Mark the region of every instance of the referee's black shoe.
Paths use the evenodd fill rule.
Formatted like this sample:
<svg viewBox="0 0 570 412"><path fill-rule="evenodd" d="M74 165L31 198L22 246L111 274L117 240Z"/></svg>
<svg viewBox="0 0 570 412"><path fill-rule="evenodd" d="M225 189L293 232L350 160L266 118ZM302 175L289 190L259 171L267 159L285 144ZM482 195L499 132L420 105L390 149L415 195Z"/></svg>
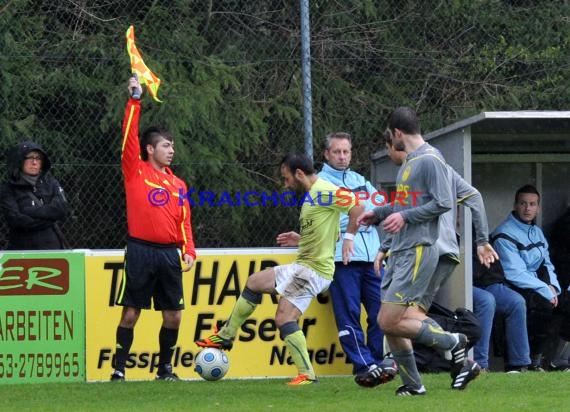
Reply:
<svg viewBox="0 0 570 412"><path fill-rule="evenodd" d="M172 370L172 366L171 364L167 364L160 367L159 368L156 378L156 380L167 381L179 381L180 379Z"/></svg>
<svg viewBox="0 0 570 412"><path fill-rule="evenodd" d="M123 382L125 381L125 377L124 373L118 370L115 370L112 374L110 378L110 381L117 382Z"/></svg>

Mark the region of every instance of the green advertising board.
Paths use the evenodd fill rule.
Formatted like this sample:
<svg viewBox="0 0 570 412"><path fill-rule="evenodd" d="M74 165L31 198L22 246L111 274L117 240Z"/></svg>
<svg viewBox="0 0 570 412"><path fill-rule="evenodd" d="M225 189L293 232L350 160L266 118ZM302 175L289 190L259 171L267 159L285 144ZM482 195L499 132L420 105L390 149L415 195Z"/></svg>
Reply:
<svg viewBox="0 0 570 412"><path fill-rule="evenodd" d="M80 252L62 252L26 252L0 253L0 383L28 383L85 381L85 295L84 254Z"/></svg>

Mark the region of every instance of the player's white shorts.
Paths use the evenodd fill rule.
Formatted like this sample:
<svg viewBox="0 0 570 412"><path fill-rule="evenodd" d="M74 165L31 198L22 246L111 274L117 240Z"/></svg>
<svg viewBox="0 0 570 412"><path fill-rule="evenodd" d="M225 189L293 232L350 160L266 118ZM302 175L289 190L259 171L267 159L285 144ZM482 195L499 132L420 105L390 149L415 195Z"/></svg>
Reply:
<svg viewBox="0 0 570 412"><path fill-rule="evenodd" d="M327 290L332 281L324 278L311 269L297 263L293 263L285 265L280 265L273 268L276 276L276 289L279 294L284 297L303 313L305 312L314 297L318 294Z"/></svg>

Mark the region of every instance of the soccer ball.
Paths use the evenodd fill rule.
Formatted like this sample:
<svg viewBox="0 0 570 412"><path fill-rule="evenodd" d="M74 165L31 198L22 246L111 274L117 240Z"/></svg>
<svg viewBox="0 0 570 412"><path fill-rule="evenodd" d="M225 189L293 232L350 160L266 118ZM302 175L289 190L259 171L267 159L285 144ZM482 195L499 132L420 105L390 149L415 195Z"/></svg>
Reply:
<svg viewBox="0 0 570 412"><path fill-rule="evenodd" d="M215 381L224 377L229 369L229 360L226 354L222 350L214 348L205 348L198 353L195 360L195 371L204 379L210 381Z"/></svg>

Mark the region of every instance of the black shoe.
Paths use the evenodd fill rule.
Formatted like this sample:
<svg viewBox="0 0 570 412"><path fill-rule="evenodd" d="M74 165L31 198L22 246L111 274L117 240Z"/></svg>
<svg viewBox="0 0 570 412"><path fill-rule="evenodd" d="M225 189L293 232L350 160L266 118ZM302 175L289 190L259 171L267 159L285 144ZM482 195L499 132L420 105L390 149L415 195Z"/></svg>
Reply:
<svg viewBox="0 0 570 412"><path fill-rule="evenodd" d="M389 359L382 362L382 366L375 365L371 365L369 371L362 374L360 374L355 377L355 381L358 385L369 388L373 387L389 382L394 379L397 374L397 364L393 359Z"/></svg>
<svg viewBox="0 0 570 412"><path fill-rule="evenodd" d="M545 368L544 370L540 365L532 365L528 366L528 371L533 372L545 372Z"/></svg>
<svg viewBox="0 0 570 412"><path fill-rule="evenodd" d="M444 352L444 356L446 360L449 360L455 363L463 364L465 357L466 348L469 342L467 336L463 334L459 333L451 333L455 337L457 341L455 345L450 349Z"/></svg>
<svg viewBox="0 0 570 412"><path fill-rule="evenodd" d="M116 370L111 374L110 381L119 382L124 382L125 380L125 376L123 372Z"/></svg>
<svg viewBox="0 0 570 412"><path fill-rule="evenodd" d="M481 371L481 367L473 360L467 359L464 364L464 365L456 376L452 381L451 388L457 390L462 390L466 388L469 382L475 379L479 375Z"/></svg>
<svg viewBox="0 0 570 412"><path fill-rule="evenodd" d="M159 370L156 377L156 380L169 381L179 381L180 379L176 374L172 372L172 366L171 364L167 364L159 368Z"/></svg>
<svg viewBox="0 0 570 412"><path fill-rule="evenodd" d="M397 388L396 392L396 396L411 396L426 395L427 392L424 386L422 385L419 389L415 389L407 385L404 385Z"/></svg>
<svg viewBox="0 0 570 412"><path fill-rule="evenodd" d="M464 366L466 358L466 348L468 344L468 339L465 334L457 333L453 333L457 340L457 342L453 348L444 352L445 359L450 360L450 375L453 380L460 372Z"/></svg>
<svg viewBox="0 0 570 412"><path fill-rule="evenodd" d="M550 363L550 367L549 370L553 371L570 372L570 366L568 363L564 364L556 365L554 363Z"/></svg>

